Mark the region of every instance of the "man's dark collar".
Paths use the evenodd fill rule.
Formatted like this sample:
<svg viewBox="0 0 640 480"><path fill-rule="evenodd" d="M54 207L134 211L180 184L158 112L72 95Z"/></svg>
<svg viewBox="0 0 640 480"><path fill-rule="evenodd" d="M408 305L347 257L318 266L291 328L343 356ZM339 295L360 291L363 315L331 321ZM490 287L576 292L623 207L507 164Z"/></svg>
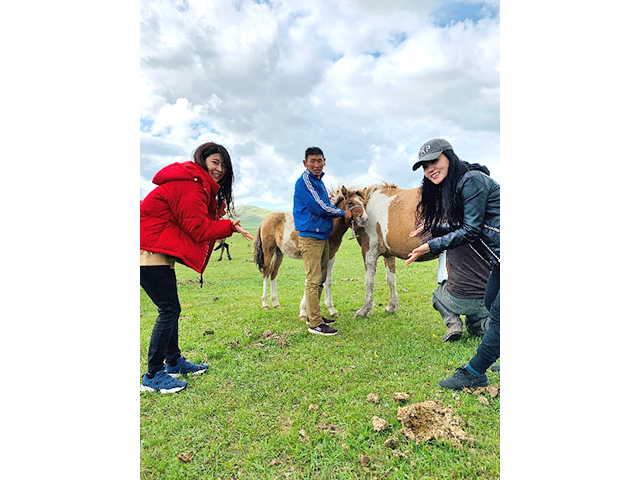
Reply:
<svg viewBox="0 0 640 480"><path fill-rule="evenodd" d="M321 180L325 174L324 170L319 177L310 172L310 170L308 168L306 169L309 173L309 175L313 176L313 177Z"/></svg>

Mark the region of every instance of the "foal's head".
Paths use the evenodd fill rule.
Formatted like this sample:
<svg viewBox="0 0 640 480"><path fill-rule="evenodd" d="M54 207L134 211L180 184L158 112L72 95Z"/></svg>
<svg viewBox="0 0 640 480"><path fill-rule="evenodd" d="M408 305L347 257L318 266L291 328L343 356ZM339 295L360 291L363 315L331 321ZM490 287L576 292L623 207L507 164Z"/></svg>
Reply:
<svg viewBox="0 0 640 480"><path fill-rule="evenodd" d="M365 208L366 208L366 201L364 193L360 190L354 189L347 189L344 185L340 188L332 193L332 204L343 210L350 210L352 214L352 219L346 222L356 226L362 227L368 218Z"/></svg>

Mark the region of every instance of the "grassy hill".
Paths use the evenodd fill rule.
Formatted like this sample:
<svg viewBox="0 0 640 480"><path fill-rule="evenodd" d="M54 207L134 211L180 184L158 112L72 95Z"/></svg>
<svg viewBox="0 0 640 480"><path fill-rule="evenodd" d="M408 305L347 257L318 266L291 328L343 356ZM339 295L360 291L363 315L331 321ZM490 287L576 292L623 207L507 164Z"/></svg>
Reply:
<svg viewBox="0 0 640 480"><path fill-rule="evenodd" d="M236 217L242 219L242 227L251 232L255 231L258 227L263 219L273 211L250 205L236 205L235 207Z"/></svg>

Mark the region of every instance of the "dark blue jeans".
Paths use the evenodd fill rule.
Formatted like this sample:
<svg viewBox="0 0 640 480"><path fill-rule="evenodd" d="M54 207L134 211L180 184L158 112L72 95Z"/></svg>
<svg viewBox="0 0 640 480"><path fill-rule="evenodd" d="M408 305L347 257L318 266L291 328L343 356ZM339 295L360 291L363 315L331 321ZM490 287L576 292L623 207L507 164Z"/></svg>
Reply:
<svg viewBox="0 0 640 480"><path fill-rule="evenodd" d="M148 372L152 375L159 371L164 369L164 361L175 362L182 355L178 345L178 321L181 310L177 289L175 270L166 265L159 266L140 266L140 284L157 308L158 314L151 336L148 354Z"/></svg>
<svg viewBox="0 0 640 480"><path fill-rule="evenodd" d="M485 304L489 312L490 323L486 331L474 357L469 361L469 365L475 370L480 373L484 373L500 356L500 268L499 264L495 264L490 274L485 292Z"/></svg>

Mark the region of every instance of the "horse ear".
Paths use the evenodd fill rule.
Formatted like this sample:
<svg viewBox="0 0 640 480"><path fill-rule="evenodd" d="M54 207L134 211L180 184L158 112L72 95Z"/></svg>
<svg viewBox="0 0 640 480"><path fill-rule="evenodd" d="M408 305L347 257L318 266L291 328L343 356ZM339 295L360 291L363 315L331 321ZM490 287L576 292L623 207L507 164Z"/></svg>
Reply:
<svg viewBox="0 0 640 480"><path fill-rule="evenodd" d="M341 191L342 193L346 198L347 194L347 190L345 186L343 184Z"/></svg>

